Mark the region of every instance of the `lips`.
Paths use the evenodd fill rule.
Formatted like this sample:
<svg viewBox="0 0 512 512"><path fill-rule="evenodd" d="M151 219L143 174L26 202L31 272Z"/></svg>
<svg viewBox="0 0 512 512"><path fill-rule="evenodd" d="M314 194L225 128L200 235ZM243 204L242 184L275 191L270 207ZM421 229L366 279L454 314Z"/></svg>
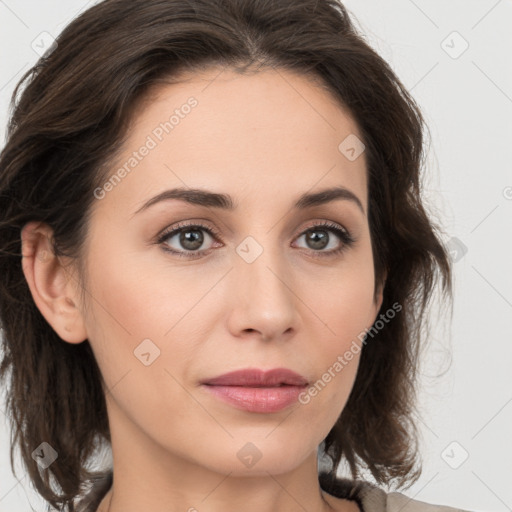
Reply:
<svg viewBox="0 0 512 512"><path fill-rule="evenodd" d="M278 368L267 371L256 369L245 369L232 372L203 381L201 387L209 394L238 409L255 413L276 413L296 403L300 394L308 384L308 380L297 373L285 368Z"/></svg>
<svg viewBox="0 0 512 512"><path fill-rule="evenodd" d="M202 384L214 386L229 386L260 387L298 386L305 386L309 383L305 377L291 370L284 368L277 368L267 371L256 369L244 369L231 372L203 381Z"/></svg>

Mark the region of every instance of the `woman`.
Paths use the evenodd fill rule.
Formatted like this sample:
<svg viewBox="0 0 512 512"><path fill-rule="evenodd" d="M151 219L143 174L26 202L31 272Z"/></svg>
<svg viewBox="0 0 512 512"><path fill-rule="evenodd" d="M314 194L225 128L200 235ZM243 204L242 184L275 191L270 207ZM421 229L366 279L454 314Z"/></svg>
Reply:
<svg viewBox="0 0 512 512"><path fill-rule="evenodd" d="M397 77L355 30L344 7L334 0L311 1L215 0L106 0L89 9L69 25L37 65L23 78L0 163L2 285L0 303L5 353L0 372L8 380L8 404L16 444L35 488L50 505L71 511L127 512L145 510L343 511L456 510L412 500L400 492L386 492L381 485L403 487L417 480L421 471L413 413L421 324L438 277L447 296L452 293L449 258L422 204L419 175L423 156L423 119L419 109ZM112 466L103 471L95 467L99 450L112 447ZM352 479L336 476L343 463L348 464ZM331 466L319 471L317 455L328 457ZM368 469L375 483L360 477Z"/></svg>

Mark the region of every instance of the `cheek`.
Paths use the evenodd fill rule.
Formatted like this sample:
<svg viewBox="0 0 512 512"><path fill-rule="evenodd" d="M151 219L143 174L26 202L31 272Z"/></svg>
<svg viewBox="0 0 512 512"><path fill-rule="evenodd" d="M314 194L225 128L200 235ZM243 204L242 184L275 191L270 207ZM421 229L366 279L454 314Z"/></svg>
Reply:
<svg viewBox="0 0 512 512"><path fill-rule="evenodd" d="M362 331L373 323L373 317L376 312L374 301L374 277L373 260L371 256L371 250L368 242L361 250L350 255L337 271L321 281L322 286L313 287L310 283L308 295L311 299L311 303L321 322L329 325L331 334L342 344L358 335Z"/></svg>
<svg viewBox="0 0 512 512"><path fill-rule="evenodd" d="M116 252L115 243L101 251L104 255L97 264L91 265L90 276L91 295L96 299L92 305L100 317L104 328L119 330L134 338L154 336L160 338L185 314L193 297L197 298L197 291L191 286L189 273L188 286L179 272L171 274L163 268L159 269L154 260L132 253Z"/></svg>
<svg viewBox="0 0 512 512"><path fill-rule="evenodd" d="M373 320L372 313L373 287L363 286L360 280L350 279L335 287L333 286L328 294L316 297L314 304L319 313L319 319L326 326L321 328L325 335L316 337L322 349L316 352L319 368L336 375L334 387L343 393L352 382L356 375L365 330L370 327ZM329 380L329 376L325 373L325 379Z"/></svg>
<svg viewBox="0 0 512 512"><path fill-rule="evenodd" d="M361 251L341 268L339 272L330 279L322 281L322 287L310 287L309 299L317 318L314 323L315 331L311 325L311 335L316 341L318 348L311 353L317 368L321 369L318 378L322 381L317 388L329 387L328 393L321 392L324 410L332 410L334 419L341 410L339 408L347 399L356 377L361 353L364 348L362 344L366 331L373 323L376 312L374 301L374 281L373 262L370 251Z"/></svg>
<svg viewBox="0 0 512 512"><path fill-rule="evenodd" d="M159 269L155 262L143 257L115 252L116 243L103 247L101 260L90 266L88 289L90 315L86 318L88 336L107 384L114 383L129 370L137 373L148 369L137 357L140 347L147 347L152 356L157 355L153 369L163 365L173 370L175 365L185 364L192 358L198 337L194 331L201 326L195 325L197 317L205 318L210 300L202 304L200 300L215 283L216 277L196 279L197 274L190 271L170 271L169 267ZM172 343L172 359L168 356ZM141 378L148 380L147 373Z"/></svg>

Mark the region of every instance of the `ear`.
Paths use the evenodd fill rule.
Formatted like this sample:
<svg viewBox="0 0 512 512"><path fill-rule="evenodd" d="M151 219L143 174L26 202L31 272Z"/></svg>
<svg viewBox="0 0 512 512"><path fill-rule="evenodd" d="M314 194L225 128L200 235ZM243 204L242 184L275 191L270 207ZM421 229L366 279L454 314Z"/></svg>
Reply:
<svg viewBox="0 0 512 512"><path fill-rule="evenodd" d="M36 306L44 317L61 339L70 343L82 343L87 337L85 326L81 313L77 306L78 300L77 285L73 286L74 280L60 258L54 254L52 244L52 229L44 223L32 221L24 225L21 231L22 251L22 268Z"/></svg>

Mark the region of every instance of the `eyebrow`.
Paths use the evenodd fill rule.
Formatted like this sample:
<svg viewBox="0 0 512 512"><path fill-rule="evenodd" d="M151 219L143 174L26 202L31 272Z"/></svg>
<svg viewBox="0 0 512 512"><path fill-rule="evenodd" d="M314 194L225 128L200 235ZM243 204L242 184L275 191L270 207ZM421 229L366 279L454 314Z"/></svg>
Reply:
<svg viewBox="0 0 512 512"><path fill-rule="evenodd" d="M180 200L190 204L203 206L230 211L237 210L238 204L229 194L217 193L205 190L190 188L175 188L164 191L153 197L143 204L134 214L134 215L146 210L153 205L162 201L175 200ZM293 208L300 210L321 205L337 200L346 200L352 202L366 215L363 205L357 196L350 190L342 186L338 186L311 193L304 193L294 203Z"/></svg>

